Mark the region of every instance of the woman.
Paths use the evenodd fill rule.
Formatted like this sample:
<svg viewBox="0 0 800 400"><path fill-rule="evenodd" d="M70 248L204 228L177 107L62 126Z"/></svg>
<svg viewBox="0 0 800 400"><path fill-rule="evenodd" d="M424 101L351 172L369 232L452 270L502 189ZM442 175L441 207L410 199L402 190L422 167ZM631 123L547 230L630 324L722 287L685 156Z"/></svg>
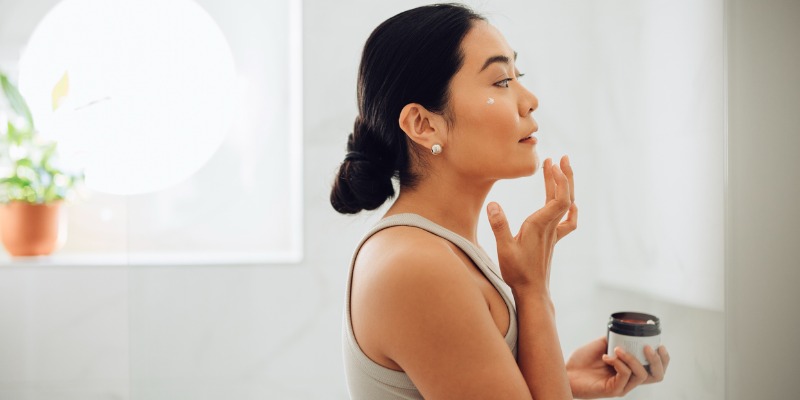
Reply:
<svg viewBox="0 0 800 400"><path fill-rule="evenodd" d="M345 312L344 353L350 396L360 399L428 398L433 399L554 399L620 396L642 383L661 381L670 358L664 348L646 350L651 374L631 355L617 348L614 356L605 355L606 338L601 338L576 351L565 365L556 330L555 312L549 293L550 260L555 243L577 227L573 174L567 156L557 164L548 159L542 164L547 198L545 206L527 218L518 234L513 237L500 205L490 202L486 211L496 239L502 279L493 272L490 259L477 244L476 233L482 206L493 184L500 179L528 176L538 171L536 123L532 116L539 100L519 83L514 53L500 33L482 17L461 5L437 5L415 8L392 17L376 28L365 44L358 77L359 114L347 144L348 151L330 196L335 210L350 214L377 208L396 193L392 178L399 180L399 194L382 221L369 232L358 247L352 260Z"/></svg>

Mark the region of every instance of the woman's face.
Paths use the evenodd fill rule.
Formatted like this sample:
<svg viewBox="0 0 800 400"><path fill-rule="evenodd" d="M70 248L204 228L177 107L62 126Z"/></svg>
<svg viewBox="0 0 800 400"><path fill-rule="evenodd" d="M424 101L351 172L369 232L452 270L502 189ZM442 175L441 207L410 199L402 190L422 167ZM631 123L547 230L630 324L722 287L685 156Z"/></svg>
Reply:
<svg viewBox="0 0 800 400"><path fill-rule="evenodd" d="M460 45L464 55L463 65L450 82L450 111L453 115L454 123L448 133L444 149L450 166L469 179L490 180L532 175L538 167L539 161L535 149L537 139L530 136L539 129L531 114L538 106L538 99L518 81L520 73L515 66L516 55L500 32L493 26L483 21L476 21Z"/></svg>

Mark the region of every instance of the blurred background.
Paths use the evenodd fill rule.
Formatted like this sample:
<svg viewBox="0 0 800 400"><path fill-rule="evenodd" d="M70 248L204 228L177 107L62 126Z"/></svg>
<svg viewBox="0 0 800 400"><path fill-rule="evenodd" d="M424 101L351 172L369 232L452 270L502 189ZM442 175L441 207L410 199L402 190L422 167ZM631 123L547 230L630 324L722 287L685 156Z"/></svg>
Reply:
<svg viewBox="0 0 800 400"><path fill-rule="evenodd" d="M344 292L352 248L386 208L354 216L338 216L327 203L330 188L356 114L355 85L361 49L370 32L382 21L423 1L296 0L254 1L174 1L202 7L226 40L235 69L232 83L214 92L211 83L222 75L200 75L201 84L185 88L186 99L211 99L215 116L228 127L205 161L181 178L142 191L132 187L139 177L162 178L172 166L142 150L129 169L121 168L107 179L124 187L111 194L98 183L104 168L86 170L86 183L63 205L58 247L50 256L16 257L0 252L0 399L347 399L340 344ZM619 311L642 311L658 315L672 362L664 383L640 387L626 399L789 399L800 395L792 380L797 351L798 257L798 128L800 55L794 42L800 35L799 2L727 0L688 1L489 0L465 2L498 26L517 53L524 84L539 97L539 155L556 158L568 153L576 171L577 201L581 210L580 229L558 245L551 284L564 354L604 334L609 314ZM58 0L0 0L0 67L26 96L25 79L35 83L37 74L25 71L29 39ZM488 200L502 203L514 227L544 203L541 176L497 183ZM174 149L152 137L145 145L177 155L194 150L194 137ZM494 254L494 240L484 217L478 238L489 254ZM164 38L188 27L180 14L164 23ZM135 3L146 19L157 2ZM80 32L79 23L66 20L64 34ZM78 93L81 80L72 72L71 93ZM189 130L180 120L166 132ZM200 72L216 59L199 60ZM159 96L147 91L144 101Z"/></svg>

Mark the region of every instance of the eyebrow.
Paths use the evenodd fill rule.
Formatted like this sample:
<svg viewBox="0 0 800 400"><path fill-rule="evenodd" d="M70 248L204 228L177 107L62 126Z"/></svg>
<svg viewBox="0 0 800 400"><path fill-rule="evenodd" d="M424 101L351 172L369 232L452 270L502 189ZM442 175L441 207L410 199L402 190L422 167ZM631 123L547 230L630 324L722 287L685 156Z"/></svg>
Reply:
<svg viewBox="0 0 800 400"><path fill-rule="evenodd" d="M488 58L483 65L480 71L478 72L482 72L492 64L498 62L502 63L509 64L511 60L506 56L502 55L497 55ZM517 53L515 50L514 55L514 59L516 62L517 57Z"/></svg>

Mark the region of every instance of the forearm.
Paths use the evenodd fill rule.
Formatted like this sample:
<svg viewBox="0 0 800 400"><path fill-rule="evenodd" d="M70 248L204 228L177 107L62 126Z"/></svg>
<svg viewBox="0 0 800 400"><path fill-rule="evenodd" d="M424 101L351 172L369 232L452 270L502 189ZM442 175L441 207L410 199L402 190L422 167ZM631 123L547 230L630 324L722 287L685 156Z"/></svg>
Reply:
<svg viewBox="0 0 800 400"><path fill-rule="evenodd" d="M556 327L554 307L548 295L533 291L513 290L514 297L516 302L519 333L518 338L518 364L531 392L533 399L572 399L572 394Z"/></svg>

